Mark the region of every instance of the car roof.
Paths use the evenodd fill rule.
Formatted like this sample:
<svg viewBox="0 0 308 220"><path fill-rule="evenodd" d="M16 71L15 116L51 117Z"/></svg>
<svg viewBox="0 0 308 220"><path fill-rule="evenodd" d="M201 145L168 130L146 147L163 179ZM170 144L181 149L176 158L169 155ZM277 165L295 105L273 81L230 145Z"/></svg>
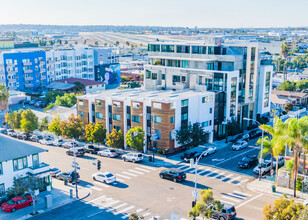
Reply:
<svg viewBox="0 0 308 220"><path fill-rule="evenodd" d="M20 200L25 199L20 196L18 196L11 199L16 202Z"/></svg>
<svg viewBox="0 0 308 220"><path fill-rule="evenodd" d="M166 169L165 171L169 170L181 173L181 172L185 172L183 170L176 168L168 168L170 169Z"/></svg>
<svg viewBox="0 0 308 220"><path fill-rule="evenodd" d="M108 174L114 175L109 172L101 172L97 174L109 175Z"/></svg>

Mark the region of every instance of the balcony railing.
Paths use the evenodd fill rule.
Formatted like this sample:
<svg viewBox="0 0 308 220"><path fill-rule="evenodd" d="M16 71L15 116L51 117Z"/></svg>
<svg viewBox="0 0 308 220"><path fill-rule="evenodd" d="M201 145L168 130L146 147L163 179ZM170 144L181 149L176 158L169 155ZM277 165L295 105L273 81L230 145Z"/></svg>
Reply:
<svg viewBox="0 0 308 220"><path fill-rule="evenodd" d="M41 76L41 80L45 80L47 77L45 76Z"/></svg>
<svg viewBox="0 0 308 220"><path fill-rule="evenodd" d="M24 73L27 73L25 74L29 73L33 73L33 70L29 69L25 70L24 69Z"/></svg>
<svg viewBox="0 0 308 220"><path fill-rule="evenodd" d="M35 85L33 84L26 84L25 87L33 87Z"/></svg>
<svg viewBox="0 0 308 220"><path fill-rule="evenodd" d="M32 62L23 62L23 66L27 66L32 65Z"/></svg>
<svg viewBox="0 0 308 220"><path fill-rule="evenodd" d="M41 65L45 65L45 61L40 61L39 64Z"/></svg>
<svg viewBox="0 0 308 220"><path fill-rule="evenodd" d="M14 67L16 65L13 63L9 63L5 65L8 67Z"/></svg>
<svg viewBox="0 0 308 220"><path fill-rule="evenodd" d="M33 77L29 76L27 76L26 75L25 80L33 80Z"/></svg>
<svg viewBox="0 0 308 220"><path fill-rule="evenodd" d="M40 163L40 164L33 165L32 167L29 167L30 171L30 173L34 175L37 174L47 172L51 171L50 170L50 166L48 164L44 163Z"/></svg>
<svg viewBox="0 0 308 220"><path fill-rule="evenodd" d="M46 69L44 68L40 68L40 73L46 72Z"/></svg>
<svg viewBox="0 0 308 220"><path fill-rule="evenodd" d="M17 73L14 71L8 71L8 75L15 75Z"/></svg>

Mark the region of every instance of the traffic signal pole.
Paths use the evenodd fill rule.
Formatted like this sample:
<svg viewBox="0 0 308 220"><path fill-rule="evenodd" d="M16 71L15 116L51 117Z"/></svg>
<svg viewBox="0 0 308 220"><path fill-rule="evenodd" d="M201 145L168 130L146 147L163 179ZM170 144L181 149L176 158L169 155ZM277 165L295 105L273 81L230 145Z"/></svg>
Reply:
<svg viewBox="0 0 308 220"><path fill-rule="evenodd" d="M73 141L74 157L74 179L75 183L76 197L78 200L78 194L77 179L78 177L76 169L76 153L75 144L75 140L73 137Z"/></svg>

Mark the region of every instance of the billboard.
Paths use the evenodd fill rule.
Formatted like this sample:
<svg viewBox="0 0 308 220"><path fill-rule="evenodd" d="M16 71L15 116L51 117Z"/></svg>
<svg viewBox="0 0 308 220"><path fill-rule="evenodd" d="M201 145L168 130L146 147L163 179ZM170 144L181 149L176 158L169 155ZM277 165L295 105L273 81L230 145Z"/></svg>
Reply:
<svg viewBox="0 0 308 220"><path fill-rule="evenodd" d="M106 64L100 65L95 67L95 80L98 81L106 83L108 85L120 84L121 80L121 73L120 64L116 63L117 64Z"/></svg>

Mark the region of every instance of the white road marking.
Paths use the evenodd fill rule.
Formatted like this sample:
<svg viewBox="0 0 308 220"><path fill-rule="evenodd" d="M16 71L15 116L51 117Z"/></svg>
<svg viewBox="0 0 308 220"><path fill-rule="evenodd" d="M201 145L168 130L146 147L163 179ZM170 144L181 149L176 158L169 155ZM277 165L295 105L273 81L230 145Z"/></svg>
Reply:
<svg viewBox="0 0 308 220"><path fill-rule="evenodd" d="M115 207L111 208L110 207L107 211L106 209L106 212L110 212L117 209L127 205L127 203L122 203L124 204L121 204Z"/></svg>
<svg viewBox="0 0 308 220"><path fill-rule="evenodd" d="M86 185L86 187L99 191L101 191L103 190L92 185Z"/></svg>
<svg viewBox="0 0 308 220"><path fill-rule="evenodd" d="M148 216L152 213L148 212L144 214L141 215L144 217Z"/></svg>
<svg viewBox="0 0 308 220"><path fill-rule="evenodd" d="M94 184L105 187L105 188L109 188L110 186L106 184L99 182L94 182Z"/></svg>
<svg viewBox="0 0 308 220"><path fill-rule="evenodd" d="M155 171L156 169L151 167L143 166L140 167L144 168Z"/></svg>
<svg viewBox="0 0 308 220"><path fill-rule="evenodd" d="M143 209L139 209L134 212L138 213L140 212L143 211Z"/></svg>
<svg viewBox="0 0 308 220"><path fill-rule="evenodd" d="M144 174L144 173L130 169L129 170L129 171L140 174Z"/></svg>
<svg viewBox="0 0 308 220"><path fill-rule="evenodd" d="M181 168L187 167L187 165L183 165L183 166L178 167L178 169L183 169Z"/></svg>
<svg viewBox="0 0 308 220"><path fill-rule="evenodd" d="M124 180L117 178L117 181L124 182Z"/></svg>
<svg viewBox="0 0 308 220"><path fill-rule="evenodd" d="M102 205L102 206L106 208L111 206L116 205L114 204L121 202L118 200L114 201L113 201L109 203Z"/></svg>
<svg viewBox="0 0 308 220"><path fill-rule="evenodd" d="M225 193L228 195L232 197L238 198L241 199L246 199L246 197L244 196L239 195L232 193Z"/></svg>
<svg viewBox="0 0 308 220"><path fill-rule="evenodd" d="M127 177L120 174L116 174L116 176L119 176L126 179L132 179L129 177Z"/></svg>
<svg viewBox="0 0 308 220"><path fill-rule="evenodd" d="M246 193L240 192L235 190L235 191L232 192L236 193L246 196L253 196L251 195Z"/></svg>
<svg viewBox="0 0 308 220"><path fill-rule="evenodd" d="M116 215L117 215L125 212L134 208L136 206L130 206L122 210L118 211L115 213L113 214Z"/></svg>
<svg viewBox="0 0 308 220"><path fill-rule="evenodd" d="M210 169L205 169L207 170L204 170L196 174L200 175L208 171L210 171Z"/></svg>
<svg viewBox="0 0 308 220"><path fill-rule="evenodd" d="M260 194L251 199L246 201L243 203L242 203L235 208L237 209L242 206L254 200L259 197L263 196L265 194Z"/></svg>
<svg viewBox="0 0 308 220"><path fill-rule="evenodd" d="M230 183L237 180L243 178L240 176L238 176L226 182L230 182Z"/></svg>
<svg viewBox="0 0 308 220"><path fill-rule="evenodd" d="M106 197L107 196L102 196L100 197L99 197L90 201L86 202L86 204L88 204L98 200Z"/></svg>
<svg viewBox="0 0 308 220"><path fill-rule="evenodd" d="M181 171L186 171L190 169L195 169L193 168L189 167L187 168Z"/></svg>
<svg viewBox="0 0 308 220"><path fill-rule="evenodd" d="M235 174L230 174L226 176L224 176L226 177L220 180L222 181L229 178L230 177L234 175Z"/></svg>
<svg viewBox="0 0 308 220"><path fill-rule="evenodd" d="M226 173L224 172L222 172L212 177L213 178L217 178L217 177L222 175Z"/></svg>
<svg viewBox="0 0 308 220"><path fill-rule="evenodd" d="M216 172L217 171L213 171L209 173L205 175L204 176L204 177L208 176Z"/></svg>
<svg viewBox="0 0 308 220"><path fill-rule="evenodd" d="M236 184L238 185L242 184L248 181L248 179L245 179L243 180Z"/></svg>
<svg viewBox="0 0 308 220"><path fill-rule="evenodd" d="M142 171L150 173L149 172L151 171L143 169L138 167L134 168Z"/></svg>
<svg viewBox="0 0 308 220"><path fill-rule="evenodd" d="M124 171L121 173L123 173L127 175L134 176L132 177L137 177L139 175L132 174Z"/></svg>
<svg viewBox="0 0 308 220"><path fill-rule="evenodd" d="M234 204L228 201L229 202L222 200L220 200L220 202L232 205L234 206Z"/></svg>
<svg viewBox="0 0 308 220"><path fill-rule="evenodd" d="M224 160L224 161L216 163L215 166L219 165L220 164L227 162L225 161L233 160L234 158L238 158L237 157L247 153L251 151L255 150L257 149L252 149L247 151L246 151L240 154L238 154L235 156Z"/></svg>
<svg viewBox="0 0 308 220"><path fill-rule="evenodd" d="M222 196L222 198L223 198L237 202L239 202L241 201L233 198L231 198L227 196Z"/></svg>

